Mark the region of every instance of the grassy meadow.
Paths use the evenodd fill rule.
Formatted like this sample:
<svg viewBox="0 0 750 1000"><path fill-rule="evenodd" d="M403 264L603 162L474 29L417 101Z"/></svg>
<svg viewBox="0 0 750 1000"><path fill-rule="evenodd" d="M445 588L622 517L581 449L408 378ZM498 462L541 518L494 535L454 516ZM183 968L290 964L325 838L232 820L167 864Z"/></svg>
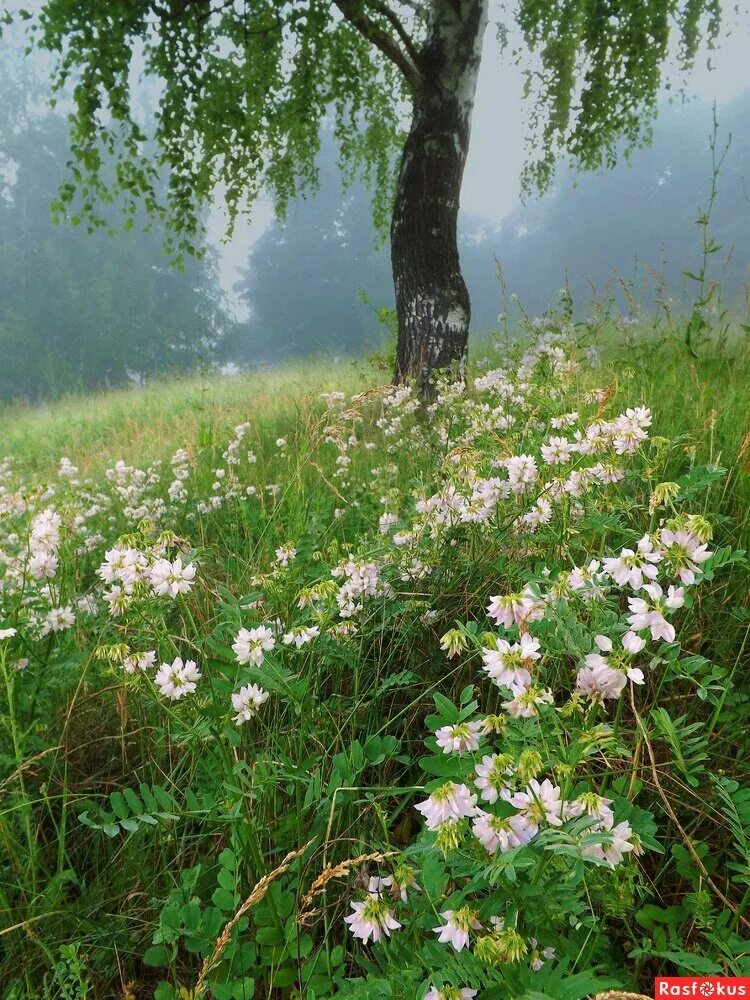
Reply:
<svg viewBox="0 0 750 1000"><path fill-rule="evenodd" d="M553 320L518 347L491 343L476 350L465 394L444 386L427 414L376 365L317 361L253 374L191 378L0 412L0 574L0 995L8 1000L343 998L583 1000L613 988L649 993L656 974L750 975L750 665L747 549L750 536L750 351L744 341L720 356L689 358L679 340L644 332L606 338L593 370L575 329Z"/></svg>

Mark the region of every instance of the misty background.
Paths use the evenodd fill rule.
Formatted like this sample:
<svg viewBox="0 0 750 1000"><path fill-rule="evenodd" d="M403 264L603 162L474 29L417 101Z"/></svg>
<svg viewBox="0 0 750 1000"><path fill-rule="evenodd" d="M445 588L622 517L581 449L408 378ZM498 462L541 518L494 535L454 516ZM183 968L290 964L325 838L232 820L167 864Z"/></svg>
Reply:
<svg viewBox="0 0 750 1000"><path fill-rule="evenodd" d="M320 189L314 196L293 200L284 223L274 220L271 205L262 200L229 241L223 241L224 223L220 197L205 216L207 234L204 258L187 262L184 272L171 269L162 249L163 232L144 218L128 232L86 232L84 227L52 221L59 186L68 180L68 140L64 106L49 108L46 60L23 55L23 38L9 31L0 54L0 400L36 401L74 391L142 381L156 375L238 365L258 366L308 354L358 355L381 344L384 334L375 312L393 301L387 243L372 227L369 193L357 184L344 190L338 171L336 146L327 131L321 136ZM548 307L563 284L570 286L581 315L592 295L614 298L623 309L653 316L658 298L677 313L689 303L684 271L698 269L701 237L694 220L708 199L711 181L710 135L716 102L720 153L731 136L710 228L723 249L712 260L712 277L722 278L724 302L742 310L750 258L750 89L746 89L746 48L750 19L742 13L729 23L710 72L704 61L689 77L687 101L664 94L651 146L603 173L578 175L562 164L551 192L521 203L519 178L525 155L524 67L512 60L513 37L502 56L492 26L488 31L462 200L461 257L472 298L474 333L492 330L503 307L496 271L500 261L508 288L533 316ZM155 98L147 83L141 89L146 117Z"/></svg>

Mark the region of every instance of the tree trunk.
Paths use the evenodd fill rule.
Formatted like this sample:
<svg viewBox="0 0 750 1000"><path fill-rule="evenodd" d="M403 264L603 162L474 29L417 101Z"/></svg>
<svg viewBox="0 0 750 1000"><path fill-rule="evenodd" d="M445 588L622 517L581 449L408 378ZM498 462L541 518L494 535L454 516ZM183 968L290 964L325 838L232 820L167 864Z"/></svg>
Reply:
<svg viewBox="0 0 750 1000"><path fill-rule="evenodd" d="M468 150L473 107L489 0L433 0L427 37L419 59L424 83L414 99L412 123L402 157L391 229L391 254L398 322L398 338L395 382L414 379L423 398L430 397L433 372L453 365L464 371L470 318L469 294L460 269L457 239L457 221L462 178Z"/></svg>

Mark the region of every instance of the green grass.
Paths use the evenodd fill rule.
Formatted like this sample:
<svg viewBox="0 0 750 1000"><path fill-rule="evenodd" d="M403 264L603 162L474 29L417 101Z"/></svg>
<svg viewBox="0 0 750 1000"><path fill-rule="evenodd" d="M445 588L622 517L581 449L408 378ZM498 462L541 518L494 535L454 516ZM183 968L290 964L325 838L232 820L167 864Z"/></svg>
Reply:
<svg viewBox="0 0 750 1000"><path fill-rule="evenodd" d="M643 469L591 527L541 537L538 551L525 552L501 532L490 539L468 530L438 561L430 578L367 609L358 635L342 644L325 635L337 616L321 617L322 638L242 678L265 684L272 696L252 724L239 730L227 721L226 704L238 674L230 647L237 629L262 621L246 605L262 599L263 615L310 623L296 602L301 589L323 580L350 550L378 558L381 495L394 505L413 503L412 491L433 489L445 466L429 448L391 447L375 426L377 393L354 428L358 438L377 441L369 464L399 468L383 487L355 449L349 481L338 478L334 446L322 440L331 418L320 403L321 392L361 393L388 380L370 367L317 362L239 377L180 380L0 412L0 453L13 456L27 484L50 477L64 454L100 486L104 469L118 459L144 467L186 447L192 458L190 488L206 498L235 425L251 424L242 448L257 453L252 482L280 484L279 495L237 500L198 517L188 508L164 525L128 522L115 507L107 543L125 533L144 549L168 526L198 565L198 582L189 597L168 607L154 604L121 621L102 615L55 640L34 644L35 663L20 674L3 661L0 726L0 995L9 1000L145 1000L164 981L158 1000L188 997L223 928L259 879L277 866L287 851L313 841L310 851L245 918L218 967L214 996L282 1000L334 995L420 1000L427 970L489 987L486 997L526 997L531 986L512 968L475 968L467 958L444 960L422 942L435 925L440 865L420 843L414 791L430 780L419 764L436 692L457 703L481 691L476 660L445 660L438 641L457 622L483 622L488 595L520 589L528 575L573 558L580 564L635 540L653 482L683 479L706 465L728 470L690 498L689 512L707 517L714 527L713 549L750 546L750 353L692 361L677 342L644 335L623 346L610 339L597 382L613 391L612 413L639 403L653 409L652 445ZM614 735L591 759L590 774L609 795L622 786L653 814L665 855L650 851L627 873L591 868L579 884L559 856L490 883L497 898L524 890L529 921L559 932L558 950L582 981L534 987L538 996L584 1000L603 974L648 992L654 973L686 971L690 961L749 975L746 916L750 894L750 807L742 796L750 781L747 572L728 560L683 615L680 660L654 666L639 705L642 730L625 702L609 717ZM419 921L381 951L358 949L341 927L347 903L359 891L360 864L346 869L307 905L302 898L327 865L387 851L406 852L424 884ZM116 642L197 658L204 670L198 712L189 701L164 705L141 677L128 678L113 661ZM78 556L72 543L65 547L61 587L76 595L93 589L98 561ZM289 574L268 575L275 548L290 542L301 551ZM721 904L684 844L694 844L710 877L732 906ZM680 825L668 814L649 763L647 745L655 749L658 777ZM0 617L23 614L10 589ZM467 877L460 865L448 870L454 886ZM237 980L237 994L223 993L221 978ZM159 816L153 827L137 820L139 810ZM557 754L547 732L537 749ZM742 787L717 786L730 776ZM312 909L308 924L295 919Z"/></svg>
<svg viewBox="0 0 750 1000"><path fill-rule="evenodd" d="M70 396L37 406L13 404L0 409L0 438L4 455L10 455L33 473L48 473L64 454L72 457L83 473L98 472L115 457L130 463L145 464L165 457L217 427L226 428L250 418L270 425L308 405L321 392L339 388L354 394L372 383L368 366L311 359L294 365L233 376L195 376L153 382L144 387L132 387L94 394Z"/></svg>

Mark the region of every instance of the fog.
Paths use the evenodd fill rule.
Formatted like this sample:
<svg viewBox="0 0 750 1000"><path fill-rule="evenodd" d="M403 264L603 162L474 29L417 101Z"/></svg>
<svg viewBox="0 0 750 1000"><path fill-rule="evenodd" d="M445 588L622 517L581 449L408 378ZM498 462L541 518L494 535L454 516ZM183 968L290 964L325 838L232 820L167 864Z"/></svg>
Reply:
<svg viewBox="0 0 750 1000"><path fill-rule="evenodd" d="M207 254L181 272L171 270L162 252L160 227L111 235L53 222L50 207L66 175L67 145L64 104L53 112L47 107L49 62L38 56L23 56L21 34L9 31L0 54L0 74L4 97L0 124L0 399L35 399L178 371L236 363L257 364L305 353L359 354L383 339L376 311L392 303L387 250L370 225L369 193L358 185L344 192L340 184L332 139L322 136L320 193L292 203L285 224L275 222L271 205L263 198L226 242L220 193L205 217ZM513 62L514 36L501 55L497 40L498 4L488 29L462 197L461 258L473 299L473 328L479 332L491 329L504 307L496 277L496 260L502 263L508 286L532 313L542 311L567 282L582 312L593 292L645 317L652 314L658 297L677 313L689 303L690 281L683 276L699 261L700 235L694 221L707 198L711 179L710 139L714 103L717 110L719 152L732 137L721 174L711 229L722 249L712 260L712 276L723 280L725 304L742 303L750 251L750 91L745 90L746 46L750 23L746 10L731 17L709 68L705 53L688 78L684 95L663 93L652 146L598 175L577 175L563 163L551 192L521 201L519 176L534 139L525 130L524 74L529 64ZM140 90L146 113L155 91L147 85ZM673 67L667 74L678 94L680 80Z"/></svg>

